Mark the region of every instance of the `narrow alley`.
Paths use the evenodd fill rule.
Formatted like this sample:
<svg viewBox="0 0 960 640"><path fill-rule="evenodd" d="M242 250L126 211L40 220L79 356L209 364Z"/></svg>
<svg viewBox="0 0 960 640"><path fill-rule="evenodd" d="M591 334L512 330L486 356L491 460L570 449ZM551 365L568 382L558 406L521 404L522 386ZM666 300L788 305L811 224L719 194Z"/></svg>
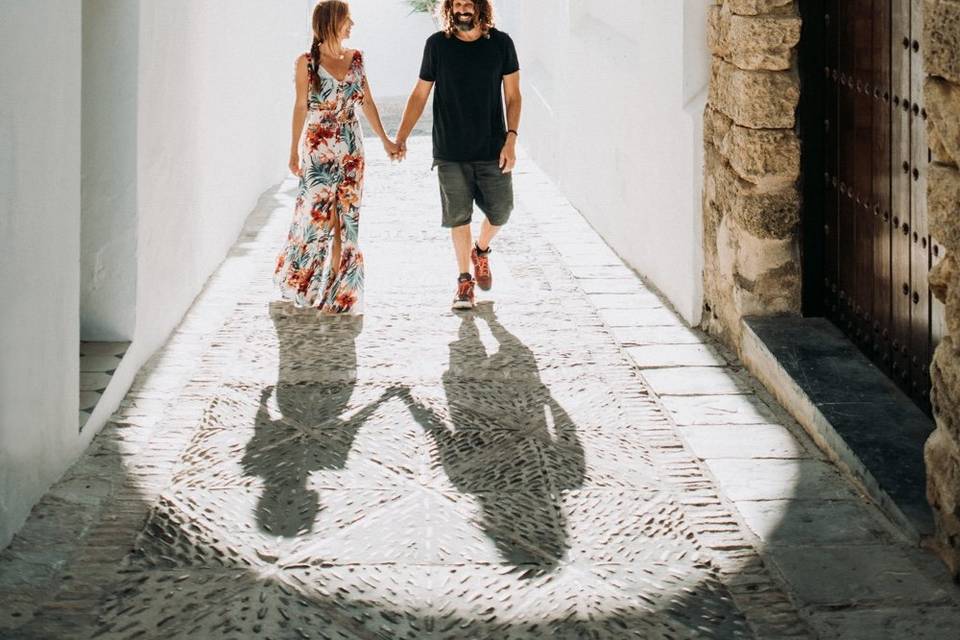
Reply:
<svg viewBox="0 0 960 640"><path fill-rule="evenodd" d="M527 157L515 175L518 209L492 254L495 286L475 312L453 314L450 239L441 227L428 137L419 137L404 165L389 164L377 149L370 153L360 238L369 273L364 317L323 317L279 302L270 277L290 220L297 184L292 178L264 195L239 241L164 348L140 372L133 387L86 454L43 499L0 559L0 637L21 640L92 638L411 638L815 638L954 637L960 621L957 593L940 561L908 544L725 350L685 324L615 255Z"/></svg>

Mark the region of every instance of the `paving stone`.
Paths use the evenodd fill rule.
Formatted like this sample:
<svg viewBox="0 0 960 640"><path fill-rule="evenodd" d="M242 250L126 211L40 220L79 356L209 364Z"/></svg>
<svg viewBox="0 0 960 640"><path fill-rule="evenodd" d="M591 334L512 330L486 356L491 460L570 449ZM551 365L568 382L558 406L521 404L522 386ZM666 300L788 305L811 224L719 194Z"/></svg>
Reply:
<svg viewBox="0 0 960 640"><path fill-rule="evenodd" d="M99 401L102 395L100 392L90 391L83 391L80 393L79 406L82 411L91 411Z"/></svg>
<svg viewBox="0 0 960 640"><path fill-rule="evenodd" d="M766 545L867 544L878 542L893 542L893 536L890 523L886 521L874 510L857 501L849 500L829 501L814 499L793 500L737 501L737 508L750 528Z"/></svg>
<svg viewBox="0 0 960 640"><path fill-rule="evenodd" d="M600 309L599 315L603 322L612 327L635 327L639 326L658 327L675 327L681 324L677 316L666 308L648 308L634 310Z"/></svg>
<svg viewBox="0 0 960 640"><path fill-rule="evenodd" d="M664 405L671 413L678 425L718 424L769 424L777 421L777 415L755 395L705 395L703 396L664 396L662 400Z"/></svg>
<svg viewBox="0 0 960 640"><path fill-rule="evenodd" d="M615 339L622 344L630 346L635 345L671 345L686 344L699 345L704 343L705 337L700 333L687 327L675 325L671 326L638 326L632 325L621 327L611 327L610 330Z"/></svg>
<svg viewBox="0 0 960 640"><path fill-rule="evenodd" d="M643 369L681 366L698 367L710 366L719 367L725 367L728 363L711 346L699 344L682 345L644 345L627 347L627 351L638 367Z"/></svg>
<svg viewBox="0 0 960 640"><path fill-rule="evenodd" d="M80 372L80 391L90 391L101 392L105 390L110 381L112 376L108 374L99 372Z"/></svg>
<svg viewBox="0 0 960 640"><path fill-rule="evenodd" d="M711 367L681 366L682 367L651 368L644 371L643 375L653 391L659 395L691 395L696 396L715 395L747 394L752 392L752 385L748 376L743 370L729 367Z"/></svg>
<svg viewBox="0 0 960 640"><path fill-rule="evenodd" d="M80 370L83 372L114 372L121 362L120 358L110 355L87 355L80 358Z"/></svg>
<svg viewBox="0 0 960 640"><path fill-rule="evenodd" d="M821 640L867 640L883 638L909 638L913 640L942 640L957 636L957 614L955 606L951 605L934 607L913 605L896 608L867 609L832 612L817 612L809 615Z"/></svg>
<svg viewBox="0 0 960 640"><path fill-rule="evenodd" d="M597 309L628 310L632 310L656 308L660 308L664 306L663 301L654 294L649 292L641 293L603 293L591 294L588 296L590 301Z"/></svg>
<svg viewBox="0 0 960 640"><path fill-rule="evenodd" d="M947 586L941 587L935 584L919 571L899 549L893 546L860 545L856 546L818 546L809 547L784 547L772 549L771 554L774 562L795 590L798 598L805 604L836 607L841 606L861 606L879 602L893 604L947 603L948 599Z"/></svg>
<svg viewBox="0 0 960 640"><path fill-rule="evenodd" d="M757 459L768 458L791 459L810 457L810 454L788 429L780 425L702 425L682 427L679 430L696 456L705 459L730 458L750 458Z"/></svg>
<svg viewBox="0 0 960 640"><path fill-rule="evenodd" d="M812 499L852 499L856 494L842 479L838 472L829 464L819 460L807 459L788 460L768 459L714 459L705 461L729 498L736 501L751 500Z"/></svg>

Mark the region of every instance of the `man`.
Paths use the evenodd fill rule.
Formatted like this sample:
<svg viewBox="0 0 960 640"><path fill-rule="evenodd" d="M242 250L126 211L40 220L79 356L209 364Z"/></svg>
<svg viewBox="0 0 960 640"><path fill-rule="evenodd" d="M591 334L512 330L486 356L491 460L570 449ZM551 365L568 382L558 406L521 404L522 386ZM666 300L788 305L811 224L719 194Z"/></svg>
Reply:
<svg viewBox="0 0 960 640"><path fill-rule="evenodd" d="M516 143L521 112L519 65L515 48L510 36L494 28L492 0L441 0L437 11L442 30L427 39L418 81L407 103L397 137L400 158L405 157L407 138L420 116L435 84L433 139L434 166L438 170L443 216L442 225L451 230L459 271L453 309L468 310L475 306L474 285L488 291L492 285L492 274L489 263L490 243L508 219L513 208L512 171L516 161ZM474 244L470 225L475 202L485 216L479 237ZM470 273L471 261L476 279Z"/></svg>

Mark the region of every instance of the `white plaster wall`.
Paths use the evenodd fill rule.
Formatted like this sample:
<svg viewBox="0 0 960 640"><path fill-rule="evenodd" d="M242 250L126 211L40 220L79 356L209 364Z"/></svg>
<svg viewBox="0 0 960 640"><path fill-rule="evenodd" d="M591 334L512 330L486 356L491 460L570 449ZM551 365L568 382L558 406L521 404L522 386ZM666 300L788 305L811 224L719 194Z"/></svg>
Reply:
<svg viewBox="0 0 960 640"><path fill-rule="evenodd" d="M124 0L127 19L137 4L135 75L126 60L104 59L104 48L94 42L86 63L108 65L81 75L82 3L75 0L4 0L0 7L0 261L2 265L0 341L0 547L6 545L37 500L79 456L121 400L137 371L165 340L234 241L259 195L287 174L295 57L310 45L308 23L302 1L264 2L260 0ZM94 172L86 176L88 212L110 212L105 218L92 217L90 230L136 221L136 303L132 345L82 433L78 433L80 270L95 263L88 252L81 258L81 78L88 80L89 98L118 79L116 74L135 78L135 92L124 79L120 95L105 95L88 114L90 130L83 158ZM96 36L119 38L118 55L129 51L130 33L122 33L118 23L102 22ZM119 289L107 287L105 305L128 306ZM83 249L91 251L107 242L91 233ZM123 165L127 174L108 177L110 163ZM104 10L110 0L91 0ZM111 117L121 126L109 132ZM111 146L119 155L110 160Z"/></svg>
<svg viewBox="0 0 960 640"><path fill-rule="evenodd" d="M138 201L139 225L137 325L132 363L138 366L141 357L159 347L232 244L258 196L287 173L295 59L310 44L301 4L294 2L263 2L259 0L167 0L141 2L139 42L138 141Z"/></svg>
<svg viewBox="0 0 960 640"><path fill-rule="evenodd" d="M514 37L520 58L525 103L520 141L620 256L662 291L689 324L699 323L702 303L702 232L700 194L702 178L702 110L705 102L710 60L706 45L706 15L710 0L500 0L501 27Z"/></svg>
<svg viewBox="0 0 960 640"><path fill-rule="evenodd" d="M78 453L79 250L80 194L81 5L73 0L4 0L0 6L0 301L0 492L0 547L6 545L39 496Z"/></svg>
<svg viewBox="0 0 960 640"><path fill-rule="evenodd" d="M137 114L139 2L128 0L83 0L82 159L81 270L80 314L82 339L94 341L128 341L134 336L136 310L137 190Z"/></svg>
<svg viewBox="0 0 960 640"><path fill-rule="evenodd" d="M406 0L350 0L351 14L355 23L351 38L346 45L364 50L368 78L376 100L388 102L406 98L417 82L424 44L427 38L438 29L431 16L420 13L412 14Z"/></svg>

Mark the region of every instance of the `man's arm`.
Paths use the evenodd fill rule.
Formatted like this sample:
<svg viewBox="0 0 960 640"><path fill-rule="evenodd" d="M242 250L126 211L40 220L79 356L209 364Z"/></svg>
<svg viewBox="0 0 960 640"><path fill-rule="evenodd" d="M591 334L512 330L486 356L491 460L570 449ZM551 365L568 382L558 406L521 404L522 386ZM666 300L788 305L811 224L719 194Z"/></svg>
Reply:
<svg viewBox="0 0 960 640"><path fill-rule="evenodd" d="M522 98L520 90L520 73L518 71L503 77L504 97L508 130L518 131L520 123L522 107ZM513 170L516 163L516 141L518 136L514 133L508 132L504 146L499 159L499 165L503 173L508 173Z"/></svg>
<svg viewBox="0 0 960 640"><path fill-rule="evenodd" d="M421 116L433 87L434 83L423 79L419 79L407 102L397 134L396 141L400 148L399 157L401 159L405 158L406 152L406 144L407 138Z"/></svg>

